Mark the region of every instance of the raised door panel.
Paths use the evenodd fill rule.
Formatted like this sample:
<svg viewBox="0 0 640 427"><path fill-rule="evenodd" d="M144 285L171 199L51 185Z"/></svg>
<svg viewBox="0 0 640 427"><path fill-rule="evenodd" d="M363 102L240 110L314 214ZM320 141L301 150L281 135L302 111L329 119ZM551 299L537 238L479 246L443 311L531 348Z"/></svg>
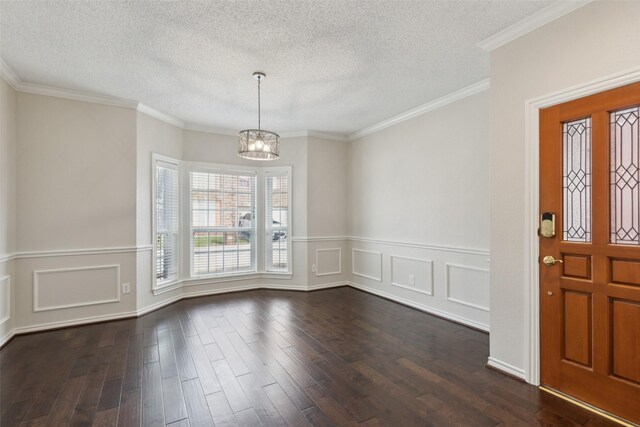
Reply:
<svg viewBox="0 0 640 427"><path fill-rule="evenodd" d="M611 335L612 339L611 346L611 362L612 374L617 377L640 385L640 341L640 302L614 299L611 300Z"/></svg>
<svg viewBox="0 0 640 427"><path fill-rule="evenodd" d="M592 299L591 295L587 293L564 290L563 295L564 304L563 305L563 359L589 367L592 363Z"/></svg>

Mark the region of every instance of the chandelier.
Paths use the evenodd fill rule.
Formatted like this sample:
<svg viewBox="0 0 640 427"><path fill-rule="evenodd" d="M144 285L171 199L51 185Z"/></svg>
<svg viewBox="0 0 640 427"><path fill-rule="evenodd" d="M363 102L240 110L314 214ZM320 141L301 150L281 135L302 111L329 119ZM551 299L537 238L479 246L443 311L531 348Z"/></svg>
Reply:
<svg viewBox="0 0 640 427"><path fill-rule="evenodd" d="M238 145L238 155L244 158L254 160L273 160L279 158L279 135L273 132L261 129L260 89L261 81L267 76L263 73L254 71L253 76L258 82L258 129L247 129L239 132Z"/></svg>

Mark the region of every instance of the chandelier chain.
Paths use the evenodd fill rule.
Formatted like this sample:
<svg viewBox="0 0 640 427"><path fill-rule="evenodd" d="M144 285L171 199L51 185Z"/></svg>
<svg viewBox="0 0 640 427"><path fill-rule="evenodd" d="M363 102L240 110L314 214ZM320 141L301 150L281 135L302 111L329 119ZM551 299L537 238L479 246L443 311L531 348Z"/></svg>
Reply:
<svg viewBox="0 0 640 427"><path fill-rule="evenodd" d="M261 109L260 94L261 90L260 86L261 82L261 78L258 78L258 130L261 130Z"/></svg>

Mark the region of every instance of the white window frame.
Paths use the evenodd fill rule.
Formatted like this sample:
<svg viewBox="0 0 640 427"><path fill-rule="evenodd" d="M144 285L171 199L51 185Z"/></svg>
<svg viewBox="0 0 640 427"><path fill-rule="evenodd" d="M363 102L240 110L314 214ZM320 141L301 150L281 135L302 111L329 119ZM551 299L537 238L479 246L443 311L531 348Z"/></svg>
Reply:
<svg viewBox="0 0 640 427"><path fill-rule="evenodd" d="M151 170L151 226L152 252L151 259L152 291L154 295L170 291L180 287L186 281L192 280L224 278L237 276L260 277L260 275L276 277L290 277L293 272L292 255L293 225L293 197L292 166L266 167L256 167L198 162L183 161L156 153L152 153ZM254 174L256 178L255 199L256 244L253 262L256 269L249 271L205 274L196 276L193 271L193 245L191 233L191 217L190 182L189 175L191 171L211 173L229 173ZM169 281L158 281L155 274L156 266L156 182L156 166L159 164L173 168L178 171L178 236L176 272L175 278ZM288 175L288 197L287 260L287 270L278 270L268 269L266 265L266 255L267 233L265 220L266 208L265 179L271 174Z"/></svg>
<svg viewBox="0 0 640 427"><path fill-rule="evenodd" d="M181 248L182 234L181 195L182 191L181 162L173 158L155 153L152 153L151 172L151 229L152 251L151 262L152 292L177 287L181 282L181 270L182 261ZM156 197L157 183L156 179L157 177L156 170L158 165L173 169L177 172L178 183L177 188L178 209L177 207L178 222L176 256L176 273L174 278L170 280L158 281L156 276L157 248L157 241L156 237L157 229Z"/></svg>
<svg viewBox="0 0 640 427"><path fill-rule="evenodd" d="M264 272L273 275L288 275L292 273L292 207L293 203L292 192L292 166L283 166L279 167L262 168L260 175L262 197L263 199L260 207L262 211L261 222L264 229L262 233L263 239L262 245L263 251L262 258ZM266 218L267 214L266 209L266 187L265 182L267 177L272 176L283 176L287 176L287 237L286 241L287 247L287 270L277 269L269 269L266 264L266 255L267 245L273 241L266 228Z"/></svg>
<svg viewBox="0 0 640 427"><path fill-rule="evenodd" d="M196 162L183 162L184 168L184 205L183 214L185 219L183 223L183 235L187 236L185 245L188 249L189 257L188 261L189 265L188 271L190 279L216 278L238 276L255 275L262 271L262 256L260 251L262 230L261 223L257 219L262 217L261 211L263 202L260 197L261 187L261 168L245 167L241 167L230 165ZM254 199L256 232L255 252L253 254L252 262L255 267L254 269L240 272L228 272L201 274L195 274L194 269L193 245L191 217L191 203L190 196L191 192L190 173L192 172L251 175L255 176L256 182Z"/></svg>

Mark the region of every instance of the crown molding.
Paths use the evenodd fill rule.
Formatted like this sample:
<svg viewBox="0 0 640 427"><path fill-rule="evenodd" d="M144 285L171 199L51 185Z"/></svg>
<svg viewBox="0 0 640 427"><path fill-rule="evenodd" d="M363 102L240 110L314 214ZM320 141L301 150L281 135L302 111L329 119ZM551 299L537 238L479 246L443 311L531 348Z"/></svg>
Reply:
<svg viewBox="0 0 640 427"><path fill-rule="evenodd" d="M278 132L278 133L281 138L314 137L345 142L349 140L347 135L328 133L316 131L304 130L299 131ZM193 123L188 122L183 125L183 129L202 132L233 136L238 136L238 130L232 129L215 127Z"/></svg>
<svg viewBox="0 0 640 427"><path fill-rule="evenodd" d="M280 132L278 133L281 139L282 138L292 138L307 137L308 135L308 131L306 130L302 130L300 131L296 131Z"/></svg>
<svg viewBox="0 0 640 427"><path fill-rule="evenodd" d="M28 83L20 81L16 87L16 91L38 95L42 95L60 98L99 104L130 109L137 109L138 103L135 101L114 97L95 94L87 92L60 88L32 83Z"/></svg>
<svg viewBox="0 0 640 427"><path fill-rule="evenodd" d="M543 9L523 19L476 44L480 48L489 52L510 42L524 35L581 7L582 7L594 0L573 0L569 1L558 1Z"/></svg>
<svg viewBox="0 0 640 427"><path fill-rule="evenodd" d="M437 109L451 103L486 90L490 88L490 79L486 79L459 90L453 92L435 100L412 109L406 112L360 130L349 135L349 140L353 141L367 135L406 121L415 117Z"/></svg>
<svg viewBox="0 0 640 427"><path fill-rule="evenodd" d="M60 88L21 81L6 63L0 57L0 69L1 75L16 91L100 104L118 107L133 109L167 123L182 129L237 137L239 130L211 126L190 122L185 122L177 118L157 110L146 104L126 99L96 94L88 92ZM354 140L410 119L471 95L481 92L489 88L489 78L449 94L396 116L365 128L348 135L343 134L309 130L293 131L280 133L281 138L310 137L346 142Z"/></svg>
<svg viewBox="0 0 640 427"><path fill-rule="evenodd" d="M311 131L307 131L307 137L314 137L323 139L336 141L343 142L347 142L350 140L348 135L342 134L323 132L319 131L315 131L309 130Z"/></svg>
<svg viewBox="0 0 640 427"><path fill-rule="evenodd" d="M20 80L10 67L0 58L0 76L16 91L20 81Z"/></svg>
<svg viewBox="0 0 640 427"><path fill-rule="evenodd" d="M187 122L183 125L183 129L201 132L210 133L233 136L238 136L238 130L231 129L227 128L223 128L205 125Z"/></svg>
<svg viewBox="0 0 640 427"><path fill-rule="evenodd" d="M147 115L177 127L185 129L185 123L177 118L161 112L147 105L142 103L138 103L137 108L138 111Z"/></svg>

